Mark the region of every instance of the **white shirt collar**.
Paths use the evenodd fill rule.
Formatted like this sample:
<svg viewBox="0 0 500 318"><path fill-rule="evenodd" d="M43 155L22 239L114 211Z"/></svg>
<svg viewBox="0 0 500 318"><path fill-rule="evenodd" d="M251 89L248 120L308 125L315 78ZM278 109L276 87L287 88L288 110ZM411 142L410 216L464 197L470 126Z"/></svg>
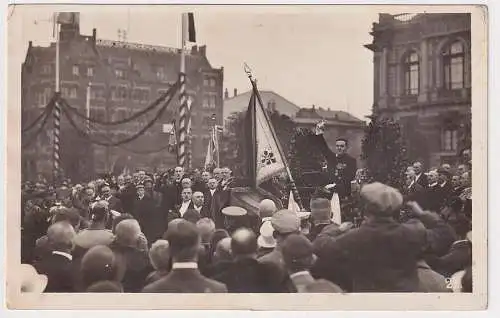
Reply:
<svg viewBox="0 0 500 318"><path fill-rule="evenodd" d="M193 204L194 209L199 212L200 212L203 206L201 206L197 207L197 206Z"/></svg>
<svg viewBox="0 0 500 318"><path fill-rule="evenodd" d="M430 185L432 187L437 185L438 183L439 182L435 182Z"/></svg>
<svg viewBox="0 0 500 318"><path fill-rule="evenodd" d="M292 279L298 276L309 275L310 275L309 271L300 271L292 274L290 274L290 278L292 278Z"/></svg>
<svg viewBox="0 0 500 318"><path fill-rule="evenodd" d="M71 261L73 260L71 259L73 259L71 254L65 252L59 251L53 251L52 254L64 256L65 257Z"/></svg>
<svg viewBox="0 0 500 318"><path fill-rule="evenodd" d="M213 195L216 190L217 189L210 189L211 196L212 195Z"/></svg>
<svg viewBox="0 0 500 318"><path fill-rule="evenodd" d="M191 202L192 201L187 201L182 203L180 208L179 211L181 215L181 218L187 210L187 209L189 206Z"/></svg>
<svg viewBox="0 0 500 318"><path fill-rule="evenodd" d="M196 269L198 268L198 264L195 262L180 262L176 263L173 263L172 268L173 269Z"/></svg>

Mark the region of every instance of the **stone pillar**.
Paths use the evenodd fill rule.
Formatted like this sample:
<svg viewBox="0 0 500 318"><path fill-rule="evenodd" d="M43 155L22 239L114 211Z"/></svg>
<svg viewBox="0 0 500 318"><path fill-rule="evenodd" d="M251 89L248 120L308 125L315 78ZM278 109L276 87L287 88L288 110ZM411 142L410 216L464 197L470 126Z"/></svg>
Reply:
<svg viewBox="0 0 500 318"><path fill-rule="evenodd" d="M387 61L388 55L387 48L383 48L382 52L380 56L379 79L379 85L380 93L379 91L380 97L379 101L380 100L379 104L383 105L384 108L388 107L387 106L387 72L388 70L387 65Z"/></svg>
<svg viewBox="0 0 500 318"><path fill-rule="evenodd" d="M426 102L429 89L428 68L429 55L428 48L428 44L425 38L421 43L420 48L420 52L419 71L420 71L419 78L419 91L418 102Z"/></svg>

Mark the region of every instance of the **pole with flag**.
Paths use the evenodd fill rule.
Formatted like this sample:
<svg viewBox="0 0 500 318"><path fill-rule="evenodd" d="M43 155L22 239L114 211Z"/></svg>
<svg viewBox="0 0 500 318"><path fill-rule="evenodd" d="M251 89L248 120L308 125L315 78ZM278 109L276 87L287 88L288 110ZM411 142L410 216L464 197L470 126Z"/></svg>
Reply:
<svg viewBox="0 0 500 318"><path fill-rule="evenodd" d="M285 172L290 180L293 195L300 210L304 209L296 186L287 162L285 155L273 126L264 106L255 81L249 67L245 63L245 71L249 78L252 85L252 91L246 117L246 135L247 145L246 149L247 153L246 156L250 162L247 162L247 174L251 179L253 187L257 187L266 181Z"/></svg>
<svg viewBox="0 0 500 318"><path fill-rule="evenodd" d="M185 54L187 42L196 42L193 13L182 13L182 28L180 74L180 101L179 124L178 156L177 154L178 161L178 165L184 167L186 164L187 155L186 150L186 146L187 133L189 122L189 118L188 101L186 91L186 67L185 63L186 59Z"/></svg>

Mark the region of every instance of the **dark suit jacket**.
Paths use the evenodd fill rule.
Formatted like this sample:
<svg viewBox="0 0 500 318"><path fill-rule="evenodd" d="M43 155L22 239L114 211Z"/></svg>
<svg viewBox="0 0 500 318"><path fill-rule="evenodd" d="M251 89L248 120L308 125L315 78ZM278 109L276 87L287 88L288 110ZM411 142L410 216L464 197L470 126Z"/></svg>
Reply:
<svg viewBox="0 0 500 318"><path fill-rule="evenodd" d="M197 211L203 219L205 217L210 218L211 216L209 208L204 204L199 212ZM188 207L188 210L195 210L194 204L192 201Z"/></svg>
<svg viewBox="0 0 500 318"><path fill-rule="evenodd" d="M198 269L172 269L172 271L166 276L153 283L146 286L142 291L144 293L226 293L227 289L225 285L203 276Z"/></svg>
<svg viewBox="0 0 500 318"><path fill-rule="evenodd" d="M404 193L404 201L408 202L409 201L416 201L422 207L426 200L426 193L425 188L417 182L412 184L410 188L406 187Z"/></svg>
<svg viewBox="0 0 500 318"><path fill-rule="evenodd" d="M136 218L140 225L142 231L146 237L149 244L153 243L157 239L161 237L166 228L164 224L164 219L161 211L156 208L154 200L149 196L145 195L142 199L136 198L134 205L134 218Z"/></svg>
<svg viewBox="0 0 500 318"><path fill-rule="evenodd" d="M225 224L224 223L225 217L221 212L224 207L230 206L231 202L231 190L229 186L225 189L219 186L219 187L215 192L213 196L211 209L210 213L213 220L217 228L224 228Z"/></svg>
<svg viewBox="0 0 500 318"><path fill-rule="evenodd" d="M48 278L48 283L45 292L50 293L68 293L76 291L76 274L75 276L76 271L72 261L63 255L53 254L48 254L38 263L36 263L35 268L39 274L45 274Z"/></svg>
<svg viewBox="0 0 500 318"><path fill-rule="evenodd" d="M285 285L281 278L284 277L278 267L271 264L267 264L259 263L256 259L248 258L244 258L233 262L226 270L219 274L214 276L214 279L223 283L226 285L230 293L276 293L286 291Z"/></svg>
<svg viewBox="0 0 500 318"><path fill-rule="evenodd" d="M118 197L121 201L123 210L123 212L131 214L135 213L134 212L134 206L135 200L137 196L136 188L134 184L127 184L120 192L118 196Z"/></svg>
<svg viewBox="0 0 500 318"><path fill-rule="evenodd" d="M421 185L424 189L428 187L429 186L428 179L427 175L422 172L420 176L417 180L417 184Z"/></svg>
<svg viewBox="0 0 500 318"><path fill-rule="evenodd" d="M123 213L123 206L121 200L114 196L112 196L106 201L108 201L110 210L114 210L118 212Z"/></svg>
<svg viewBox="0 0 500 318"><path fill-rule="evenodd" d="M182 186L181 181L177 182L175 181L171 184L169 184L164 187L162 191L162 201L161 205L163 209L167 211L173 209L174 207L182 202L181 194L182 190Z"/></svg>
<svg viewBox="0 0 500 318"><path fill-rule="evenodd" d="M350 196L351 192L351 182L355 177L357 166L356 159L347 154L339 156L329 148L323 135L313 135L313 145L318 147L318 148L326 159L327 160L329 176L329 182L337 183L337 192L341 198L342 197Z"/></svg>
<svg viewBox="0 0 500 318"><path fill-rule="evenodd" d="M113 251L116 257L118 272L118 276L123 286L124 292L130 292L128 293L138 292L142 289L147 276L153 269L149 262L148 254L144 251L141 251L135 248L121 245L113 242L110 247Z"/></svg>

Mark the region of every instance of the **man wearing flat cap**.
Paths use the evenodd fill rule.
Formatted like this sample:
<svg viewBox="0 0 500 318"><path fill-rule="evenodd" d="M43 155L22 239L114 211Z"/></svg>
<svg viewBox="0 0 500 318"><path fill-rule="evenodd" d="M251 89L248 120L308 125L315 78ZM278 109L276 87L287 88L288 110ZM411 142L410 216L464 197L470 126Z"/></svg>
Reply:
<svg viewBox="0 0 500 318"><path fill-rule="evenodd" d="M348 292L414 292L419 290L419 281L416 263L420 260L422 251L437 248L442 244L447 244L451 233L444 222L438 217L434 217L430 212L418 211L414 218L403 224L398 223L393 217L402 208L403 198L398 190L384 184L376 182L364 186L361 190L360 196L364 207L365 220L359 228L352 229L334 238L325 233L326 229L318 235L313 245L318 259L311 271L315 277L328 279Z"/></svg>
<svg viewBox="0 0 500 318"><path fill-rule="evenodd" d="M259 262L267 264L273 264L280 269L280 270L284 275L286 273L286 269L281 250L281 245L288 235L295 233L300 233L300 220L299 216L295 212L285 209L277 211L273 216L272 215L271 224L274 230L274 237L276 241L276 246L273 251L259 258Z"/></svg>

